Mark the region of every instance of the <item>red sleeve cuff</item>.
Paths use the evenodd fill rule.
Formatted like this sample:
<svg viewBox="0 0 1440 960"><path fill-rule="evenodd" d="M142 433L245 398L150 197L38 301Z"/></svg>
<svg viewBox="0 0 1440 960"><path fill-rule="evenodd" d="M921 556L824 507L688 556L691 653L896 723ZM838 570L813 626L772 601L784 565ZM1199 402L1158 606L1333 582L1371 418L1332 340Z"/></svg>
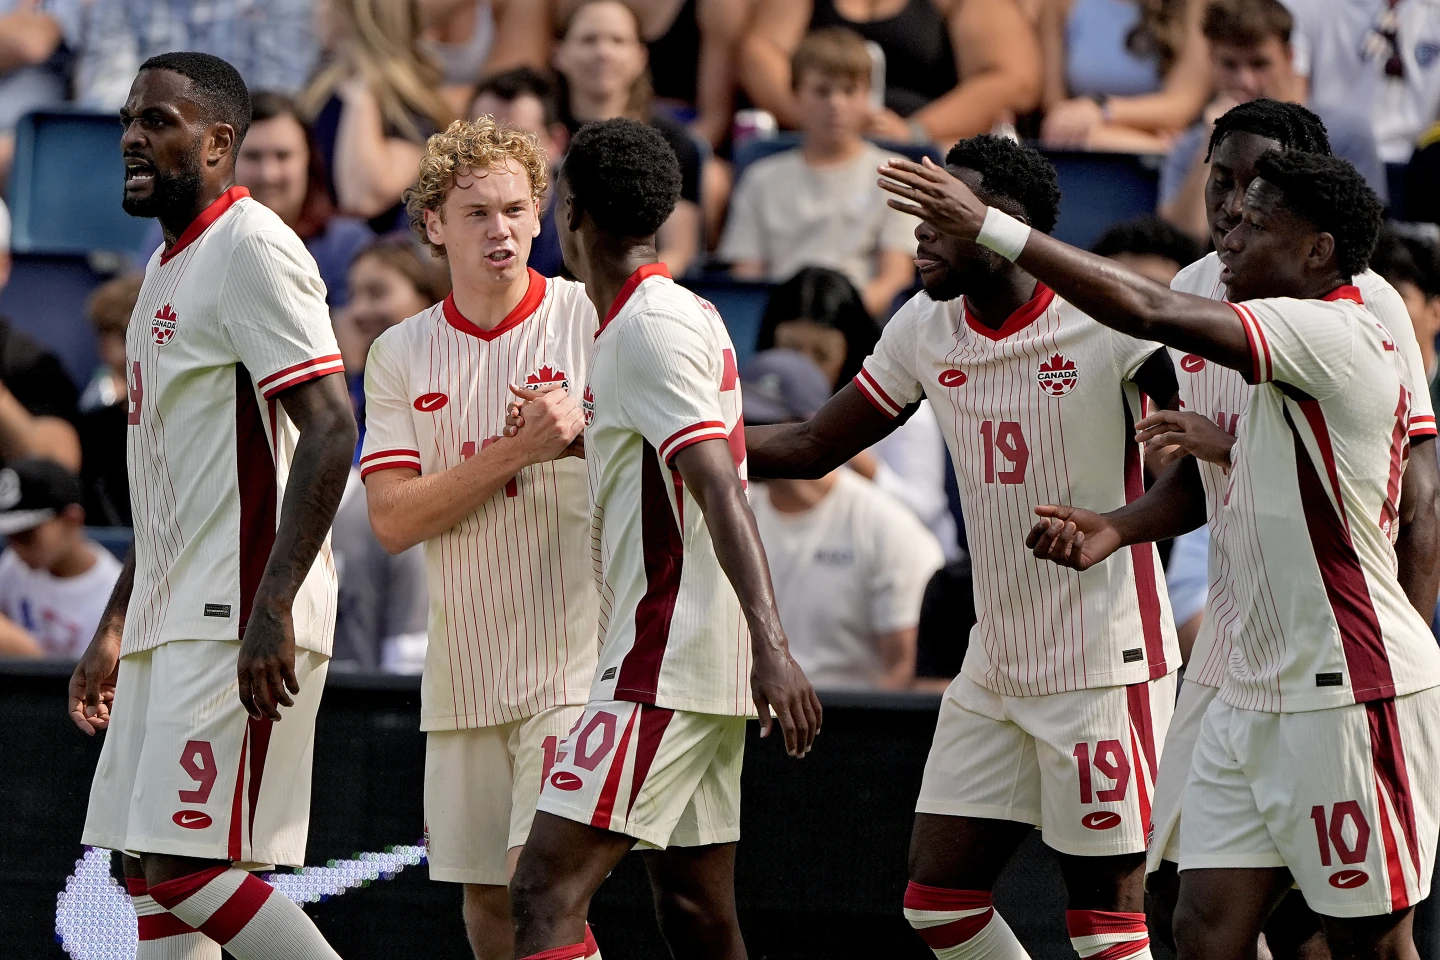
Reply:
<svg viewBox="0 0 1440 960"><path fill-rule="evenodd" d="M276 371L258 381L257 385L266 399L271 399L278 393L313 379L331 374L345 372L340 353L311 359Z"/></svg>
<svg viewBox="0 0 1440 960"><path fill-rule="evenodd" d="M1252 311L1242 304L1228 304L1235 311L1241 322L1248 342L1252 363L1249 380L1253 384L1266 383L1273 379L1274 374L1270 348L1262 330Z"/></svg>
<svg viewBox="0 0 1440 960"><path fill-rule="evenodd" d="M406 468L423 471L418 451L402 449L389 449L376 451L364 455L359 462L362 480L371 473L387 469Z"/></svg>
<svg viewBox="0 0 1440 960"><path fill-rule="evenodd" d="M664 441L657 450L663 463L669 464L677 454L687 447L699 442L712 439L729 440L723 421L702 421L677 431Z"/></svg>
<svg viewBox="0 0 1440 960"><path fill-rule="evenodd" d="M884 390L866 368L862 366L853 381L862 394L885 416L892 419L898 417L902 411L903 406L895 402Z"/></svg>

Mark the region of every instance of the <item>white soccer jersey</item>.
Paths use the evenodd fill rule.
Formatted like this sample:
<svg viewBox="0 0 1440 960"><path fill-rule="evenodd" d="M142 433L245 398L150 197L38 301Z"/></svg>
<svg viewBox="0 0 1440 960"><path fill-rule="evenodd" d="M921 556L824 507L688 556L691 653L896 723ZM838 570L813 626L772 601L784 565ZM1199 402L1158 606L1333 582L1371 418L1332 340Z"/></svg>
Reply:
<svg viewBox="0 0 1440 960"><path fill-rule="evenodd" d="M1140 406L1139 392L1129 380L1159 345L1114 333L1039 285L1034 298L993 331L970 316L962 298L938 304L922 293L911 300L890 321L854 383L877 408L892 418L923 395L929 398L949 446L959 481L971 552L977 614L962 673L998 694L1030 697L1085 688L1135 683L1163 676L1177 668L1180 656L1154 545L1136 545L1082 574L1033 557L1023 541L1035 522L1035 504L1071 504L1102 512L1115 509L1143 494L1142 463L1133 428Z"/></svg>
<svg viewBox="0 0 1440 960"><path fill-rule="evenodd" d="M1408 312L1397 291L1372 270L1354 278L1368 309L1385 327L1403 357L1411 394L1410 440L1435 436L1435 419L1424 375L1423 361ZM1228 477L1225 470L1216 464L1197 462L1205 492L1210 530L1208 567L1210 588L1202 621L1186 671L1186 681L1217 687L1228 670L1229 645L1217 643L1216 578L1222 565L1218 527ZM1234 436L1253 390L1239 371L1207 361L1199 356L1172 350L1183 407L1214 421ZM1170 286L1178 291L1219 300L1226 298L1226 288L1219 278L1223 265L1214 251L1178 273Z"/></svg>
<svg viewBox="0 0 1440 960"><path fill-rule="evenodd" d="M593 512L593 549L600 581L602 648L591 700L629 700L693 713L752 715L750 634L737 597L716 556L710 533L698 505L672 464L676 454L694 443L711 439L728 440L742 482L746 471L740 387L734 349L720 315L713 306L673 282L662 263L642 266L626 281L597 334L584 401L587 422L586 447Z"/></svg>
<svg viewBox="0 0 1440 960"><path fill-rule="evenodd" d="M585 703L596 662L597 599L589 550L590 518L584 464L574 457L526 467L474 513L448 531L424 542L430 608L428 645L422 683L422 729L428 731L490 726L527 718L556 705ZM583 384L597 320L583 285L530 272L529 290L510 315L490 331L479 329L459 312L451 297L385 331L373 344L366 365L367 431L361 459L362 476L401 466L429 476L455 467L503 434L510 384L535 386L557 382L573 392Z"/></svg>
<svg viewBox="0 0 1440 960"><path fill-rule="evenodd" d="M1230 644L1229 669L1220 682L1220 698L1243 709L1277 712L1315 710L1408 694L1440 684L1440 652L1424 620L1412 608L1397 579L1393 539L1410 426L1410 402L1403 357L1390 333L1362 305L1360 290L1346 285L1322 301L1275 298L1235 304L1250 343L1252 369L1244 373L1256 384L1241 423L1217 533L1220 544L1218 595L1213 605L1217 644Z"/></svg>
<svg viewBox="0 0 1440 960"><path fill-rule="evenodd" d="M158 249L150 260L126 336L129 390L127 457L134 526L135 579L124 627L122 656L149 649L172 640L237 640L242 637L255 593L270 553L298 432L276 399L287 388L343 370L316 264L294 232L242 187L232 187L197 217L168 252ZM328 537L295 598L292 613L296 645L329 656L333 640L337 584Z"/></svg>

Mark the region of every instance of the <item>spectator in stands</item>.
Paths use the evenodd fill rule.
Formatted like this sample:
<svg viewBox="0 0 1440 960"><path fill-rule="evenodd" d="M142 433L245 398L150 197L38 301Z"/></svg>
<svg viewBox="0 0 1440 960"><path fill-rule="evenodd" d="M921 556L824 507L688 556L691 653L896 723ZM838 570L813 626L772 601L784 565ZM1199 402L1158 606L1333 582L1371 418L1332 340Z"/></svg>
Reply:
<svg viewBox="0 0 1440 960"><path fill-rule="evenodd" d="M236 183L248 188L254 198L267 206L297 233L315 260L327 289L327 302L333 307L343 306L347 298L346 274L355 255L374 240L374 235L360 219L338 215L328 190L326 168L311 131L293 101L280 93L260 92L252 96L252 122L236 161Z"/></svg>
<svg viewBox="0 0 1440 960"><path fill-rule="evenodd" d="M338 599L332 669L409 674L421 674L427 645L428 605L423 547L418 545L393 556L376 539L369 522L365 492L358 469L352 468L332 529L332 544L338 582Z"/></svg>
<svg viewBox="0 0 1440 960"><path fill-rule="evenodd" d="M699 253L701 233L700 199L701 154L685 128L653 111L653 98L646 68L648 55L640 37L640 24L635 12L618 0L583 0L568 17L554 55L554 66L562 78L562 118L572 136L585 123L623 116L649 124L662 133L676 154L682 173L681 201L657 234L659 258L676 278L687 272Z"/></svg>
<svg viewBox="0 0 1440 960"><path fill-rule="evenodd" d="M498 121L534 135L547 157L552 173L542 202L541 231L532 244L527 266L547 277L560 276L564 266L554 220L554 209L551 202L554 173L563 158L570 134L560 117L558 91L551 78L524 66L486 77L479 85L469 111L470 117L492 116Z"/></svg>
<svg viewBox="0 0 1440 960"><path fill-rule="evenodd" d="M78 40L83 9L79 0L0 0L0 193L7 181L13 155L15 127L20 117L32 110L64 102L68 93L68 74L71 48Z"/></svg>
<svg viewBox="0 0 1440 960"><path fill-rule="evenodd" d="M842 469L816 480L774 480L753 488L751 503L774 583L776 604L795 659L818 689L904 689L914 677L916 632L924 584L944 561L939 544L903 505L850 471ZM745 423L752 425L804 421L817 412L832 393L827 378L807 357L795 351L771 350L755 355L742 372Z"/></svg>
<svg viewBox="0 0 1440 960"><path fill-rule="evenodd" d="M78 423L81 451L81 477L87 521L96 526L131 526L126 445L130 401L125 337L145 274L138 271L115 277L98 287L87 300L86 312L96 335L96 348L102 363L80 398Z"/></svg>
<svg viewBox="0 0 1440 960"><path fill-rule="evenodd" d="M86 9L75 82L76 100L88 107L116 111L123 104L139 65L156 54L178 51L200 51L220 57L235 66L251 89L272 90L294 95L304 87L315 66L319 50L314 29L314 0L208 0L204 2L176 2L172 0L65 0Z"/></svg>
<svg viewBox="0 0 1440 960"><path fill-rule="evenodd" d="M1294 17L1281 0L1209 0L1201 23L1211 57L1216 94L1199 121L1179 136L1169 152L1160 177L1158 207L1163 217L1203 242L1210 238L1203 191L1209 176L1209 142L1215 120L1235 105L1262 98L1305 104L1307 83L1297 72L1292 37ZM1324 108L1320 112L1335 154L1352 162L1382 198L1387 195L1385 171L1367 117L1349 109Z"/></svg>
<svg viewBox="0 0 1440 960"><path fill-rule="evenodd" d="M1386 228L1371 259L1371 267L1392 285L1400 294L1405 303L1416 334L1425 368L1432 404L1440 400L1440 365L1437 361L1436 337L1440 335L1440 261L1435 244L1431 241L1397 234L1392 228Z"/></svg>
<svg viewBox="0 0 1440 960"><path fill-rule="evenodd" d="M1430 0L1307 0L1290 6L1295 16L1296 70L1309 81L1309 105L1326 120L1332 112L1356 113L1369 119L1382 161L1401 164L1409 159L1417 139L1440 115L1440 5Z"/></svg>
<svg viewBox="0 0 1440 960"><path fill-rule="evenodd" d="M917 630L915 679L911 682L912 689L937 693L943 692L960 672L968 647L971 631L977 621L974 599L974 587L969 555L963 554L957 559L949 562L932 576L924 591Z"/></svg>
<svg viewBox="0 0 1440 960"><path fill-rule="evenodd" d="M805 267L771 293L757 339L757 351L778 347L805 353L825 374L833 392L850 382L879 339L879 328L865 309L856 290L842 274L822 267ZM961 552L946 489L946 447L932 408L923 399L907 421L883 440L851 461L849 467L909 507L940 542L948 560L957 558Z"/></svg>
<svg viewBox="0 0 1440 960"><path fill-rule="evenodd" d="M1047 147L1058 148L1159 152L1168 148L1173 137L1196 119L1211 93L1210 60L1200 26L1205 0L1045 0L1039 24L1045 71L1041 140Z"/></svg>
<svg viewBox="0 0 1440 960"><path fill-rule="evenodd" d="M804 266L827 266L843 272L860 291L867 311L874 317L888 317L893 299L913 283L916 220L887 206L887 195L877 186L875 171L890 155L862 137L870 111L869 91L872 63L863 38L846 28L828 28L810 33L796 50L792 72L803 140L800 147L757 161L746 170L736 189L719 253L737 278L782 281Z"/></svg>
<svg viewBox="0 0 1440 960"><path fill-rule="evenodd" d="M740 82L755 104L773 113L784 127L800 127L801 115L792 80L792 59L808 30L846 26L881 48L885 61L883 107L873 112L866 132L870 136L893 141L948 145L957 139L989 131L1038 105L1041 82L1040 54L1035 34L1013 0L757 0L755 13L740 50Z"/></svg>
<svg viewBox="0 0 1440 960"><path fill-rule="evenodd" d="M48 460L28 459L13 462L0 470L0 534L8 539L8 547L0 558L0 614L10 622L0 626L0 634L19 628L32 638L45 656L77 659L92 639L122 566L111 553L85 536L80 478L58 464Z"/></svg>
<svg viewBox="0 0 1440 960"><path fill-rule="evenodd" d="M78 436L73 425L77 417L77 390L57 357L4 316L0 316L0 462L30 457L42 457L54 460L69 469L79 471L81 459ZM10 273L10 219L7 207L0 200L0 292L6 286Z"/></svg>
<svg viewBox="0 0 1440 960"><path fill-rule="evenodd" d="M552 31L548 4L537 0L419 0L423 47L441 68L445 95L458 115L467 107L476 81L492 74L523 66L543 70L548 61Z"/></svg>
<svg viewBox="0 0 1440 960"><path fill-rule="evenodd" d="M420 46L418 14L412 0L320 0L318 7L321 39L329 59L298 101L303 114L312 118L314 135L330 177L330 191L342 211L367 218L377 234L408 227L400 197L414 179L425 140L455 118L453 112L439 92L441 71Z"/></svg>
<svg viewBox="0 0 1440 960"><path fill-rule="evenodd" d="M1092 252L1116 261L1137 272L1167 286L1181 269L1201 257L1203 250L1197 242L1174 226L1154 216L1144 216L1117 224L1108 229L1092 247Z"/></svg>
<svg viewBox="0 0 1440 960"><path fill-rule="evenodd" d="M388 328L442 300L449 292L448 272L417 251L415 241L408 235L397 234L376 241L357 256L351 266L349 278L350 300L346 307L335 313L334 324L346 371L347 380L359 430L356 452L357 458L365 435L364 406L364 368L370 345Z"/></svg>

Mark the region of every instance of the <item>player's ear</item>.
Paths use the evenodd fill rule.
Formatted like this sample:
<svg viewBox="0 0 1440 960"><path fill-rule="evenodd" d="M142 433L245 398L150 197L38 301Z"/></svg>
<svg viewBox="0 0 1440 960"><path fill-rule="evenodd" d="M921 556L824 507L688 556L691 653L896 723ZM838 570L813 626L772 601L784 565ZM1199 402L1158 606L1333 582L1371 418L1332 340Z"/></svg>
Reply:
<svg viewBox="0 0 1440 960"><path fill-rule="evenodd" d="M565 217L568 230L573 233L579 230L584 216L582 207L574 194L567 190L563 207L559 213Z"/></svg>
<svg viewBox="0 0 1440 960"><path fill-rule="evenodd" d="M208 154L207 161L212 165L220 163L226 155L232 155L235 144L235 129L227 123L217 123L210 126L208 134Z"/></svg>
<svg viewBox="0 0 1440 960"><path fill-rule="evenodd" d="M532 201L534 205L535 218L532 230L532 239L538 237L541 231L543 213L541 205L541 199L537 198Z"/></svg>
<svg viewBox="0 0 1440 960"><path fill-rule="evenodd" d="M1306 258L1308 266L1315 272L1323 271L1337 254L1335 239L1333 235L1327 232L1322 231L1315 234L1312 239L1310 250Z"/></svg>
<svg viewBox="0 0 1440 960"><path fill-rule="evenodd" d="M443 228L443 218L439 211L427 208L422 211L423 215L426 234L431 243L441 247L444 243Z"/></svg>

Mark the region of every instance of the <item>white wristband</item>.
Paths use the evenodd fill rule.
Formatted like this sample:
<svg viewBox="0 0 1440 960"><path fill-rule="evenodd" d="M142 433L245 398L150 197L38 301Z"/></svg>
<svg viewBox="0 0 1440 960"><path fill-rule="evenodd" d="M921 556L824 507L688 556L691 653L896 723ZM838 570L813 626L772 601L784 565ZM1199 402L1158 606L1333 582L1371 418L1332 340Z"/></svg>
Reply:
<svg viewBox="0 0 1440 960"><path fill-rule="evenodd" d="M982 227L976 239L978 243L1011 261L1017 260L1025 246L1031 231L1030 226L994 207L989 207Z"/></svg>

